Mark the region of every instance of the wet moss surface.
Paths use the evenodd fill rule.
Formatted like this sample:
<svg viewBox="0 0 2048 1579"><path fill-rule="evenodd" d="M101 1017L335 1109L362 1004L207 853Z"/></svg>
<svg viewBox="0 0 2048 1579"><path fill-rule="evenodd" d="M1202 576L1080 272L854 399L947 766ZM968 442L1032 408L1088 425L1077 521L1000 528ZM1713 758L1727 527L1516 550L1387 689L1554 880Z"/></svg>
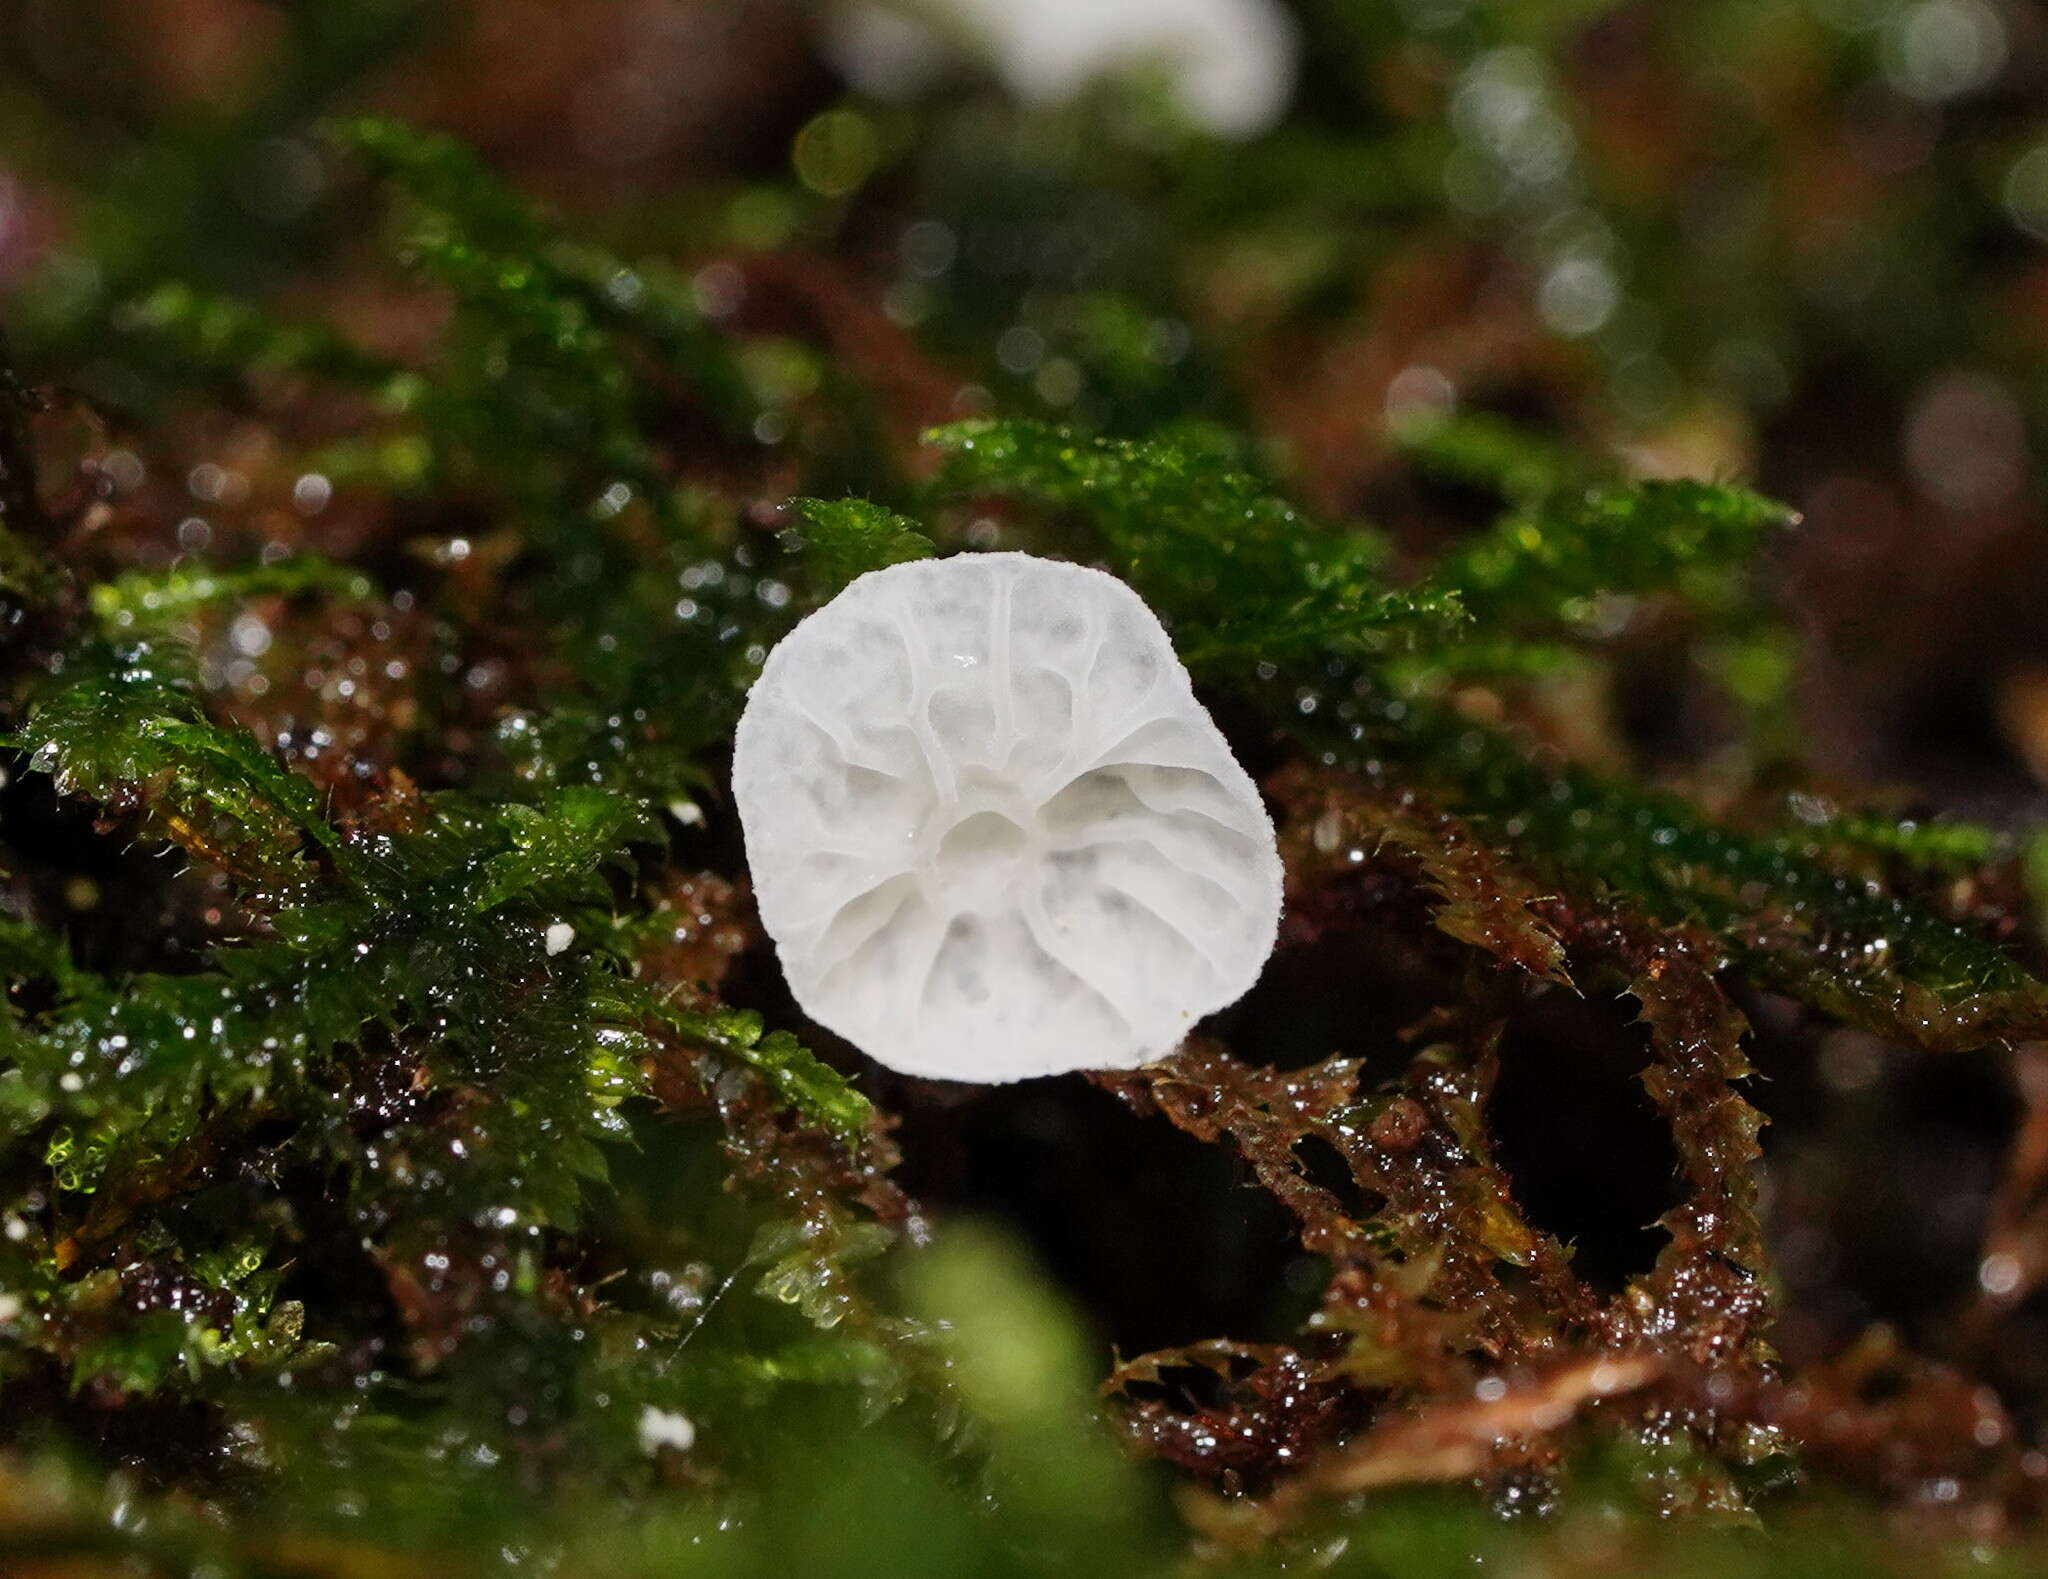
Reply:
<svg viewBox="0 0 2048 1579"><path fill-rule="evenodd" d="M1700 173L1667 127L1660 171L1609 145L1658 74L1702 114L1721 102L1651 6L1553 22L1298 10L1321 55L1285 128L1242 147L1197 138L1140 89L1029 115L968 80L915 109L851 99L804 53L734 144L591 194L549 142L464 108L465 23L436 6L284 6L239 99L152 113L146 49L111 15L1 19L0 100L35 252L0 237L0 965L0 1571L30 1575L1347 1573L1830 1574L2033 1571L2048 1551L2048 982L2029 669L1915 628L1925 685L1946 653L1981 772L1920 772L1911 742L1854 718L1901 688L1819 572L1959 587L1986 572L1961 549L1845 548L1839 521L1908 511L1896 463L1816 415L1845 378L1880 405L1924 373L1958 462L1921 491L1983 485L1986 386L1942 383L1949 360L2034 369L2017 335L1876 333L1845 285L1786 296L1771 245L1722 272L1754 293L1753 320L1709 286L1657 205L1731 187L1781 199L1782 170ZM1263 983L1154 1067L990 1089L896 1076L798 1013L755 913L728 786L733 721L772 643L864 569L999 546L1102 564L1155 607L1277 819L1288 884L1280 944ZM1913 260L1991 317L2030 322L1980 178L1970 197L1858 213L1881 270ZM1518 267L1597 217L1662 340L1559 329ZM1581 116L1584 193L1524 188L1470 104L1501 81L1530 117ZM2027 106L2023 84L1929 129L1917 180L2009 151ZM1749 103L1767 153L1791 161L1877 113L1846 87L1817 111ZM1857 82L1894 57L1790 6L1773 22ZM2013 577L2029 562L1984 503L1966 542ZM103 48L111 118L64 63ZM1908 422L1908 469L1940 447Z"/></svg>

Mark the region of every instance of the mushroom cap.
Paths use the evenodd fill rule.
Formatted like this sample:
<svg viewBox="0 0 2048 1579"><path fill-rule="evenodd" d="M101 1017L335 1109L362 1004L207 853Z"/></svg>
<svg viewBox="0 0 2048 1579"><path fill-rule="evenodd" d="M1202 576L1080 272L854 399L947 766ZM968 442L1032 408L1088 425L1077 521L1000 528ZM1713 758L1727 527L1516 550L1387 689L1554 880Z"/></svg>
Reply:
<svg viewBox="0 0 2048 1579"><path fill-rule="evenodd" d="M993 1083L1073 1070L1135 1067L1169 1053L1199 1018L1238 999L1257 978L1276 938L1283 878L1272 824L1254 785L1199 702L1160 622L1128 586L1100 571L1014 552L908 562L864 575L796 627L770 654L738 724L732 780L761 915L804 1012L895 1070L930 1077Z"/></svg>

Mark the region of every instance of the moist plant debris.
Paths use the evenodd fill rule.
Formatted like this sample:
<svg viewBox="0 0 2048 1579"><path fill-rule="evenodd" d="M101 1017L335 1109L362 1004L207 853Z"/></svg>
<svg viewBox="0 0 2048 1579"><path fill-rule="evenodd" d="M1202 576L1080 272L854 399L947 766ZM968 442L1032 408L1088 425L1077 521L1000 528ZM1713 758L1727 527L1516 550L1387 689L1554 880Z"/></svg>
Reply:
<svg viewBox="0 0 2048 1579"><path fill-rule="evenodd" d="M766 4L711 44L721 7L87 2L0 14L0 1572L12 1576L1187 1574L2026 1574L2048 1564L2048 896L2035 478L2048 206L2038 29L1996 6L1293 6L1305 64L1289 118L1251 142L1207 136L1148 73L1029 108L964 59L905 101L868 101L833 77L820 13ZM892 1074L798 1013L756 915L729 786L732 728L770 647L857 575L909 560L1004 548L1102 566L1148 600L1275 815L1287 880L1280 942L1262 984L1153 1066L982 1091Z"/></svg>

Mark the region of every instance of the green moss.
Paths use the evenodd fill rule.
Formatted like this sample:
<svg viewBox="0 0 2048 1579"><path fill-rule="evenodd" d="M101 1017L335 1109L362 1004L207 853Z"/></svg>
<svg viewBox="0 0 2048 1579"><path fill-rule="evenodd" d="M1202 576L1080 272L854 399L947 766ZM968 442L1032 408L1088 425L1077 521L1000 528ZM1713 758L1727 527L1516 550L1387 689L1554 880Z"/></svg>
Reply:
<svg viewBox="0 0 2048 1579"><path fill-rule="evenodd" d="M800 533L791 533L795 546L807 556L817 591L827 597L862 573L932 555L933 544L911 521L866 501L801 499L791 502L804 523Z"/></svg>
<svg viewBox="0 0 2048 1579"><path fill-rule="evenodd" d="M938 430L929 437L949 455L938 486L951 495L1004 492L1028 495L1085 515L1118 567L1174 625L1184 660L1195 666L1298 660L1320 654L1377 654L1443 639L1467 617L1456 592L1397 592L1382 584L1383 546L1373 534L1320 529L1245 470L1227 438L1210 432L1143 443L1097 439L1029 423L973 422Z"/></svg>

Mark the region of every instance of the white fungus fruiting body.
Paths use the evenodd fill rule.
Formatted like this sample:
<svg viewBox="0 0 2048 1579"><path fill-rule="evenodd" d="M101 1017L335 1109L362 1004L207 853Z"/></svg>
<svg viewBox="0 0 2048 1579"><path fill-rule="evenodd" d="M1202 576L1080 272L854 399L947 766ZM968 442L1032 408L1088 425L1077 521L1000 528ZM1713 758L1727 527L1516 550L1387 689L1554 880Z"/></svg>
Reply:
<svg viewBox="0 0 2048 1579"><path fill-rule="evenodd" d="M1072 1070L1135 1067L1170 1052L1199 1018L1234 1001L1254 983L1276 939L1282 876L1271 822L1253 784L1198 701L1159 621L1126 585L1099 570L1008 552L906 563L860 577L775 647L751 693L738 729L732 782L762 917L803 1010L892 1068L930 1077L997 1082Z"/></svg>
<svg viewBox="0 0 2048 1579"><path fill-rule="evenodd" d="M1246 138L1269 130L1284 111L1296 77L1299 37L1291 14L1275 0L927 0L845 0L827 14L826 49L855 85L882 98L908 98L938 74L951 45L984 57L1018 98L1039 106L1067 102L1106 76L1148 67L1163 71L1183 111L1203 129L1221 137Z"/></svg>

